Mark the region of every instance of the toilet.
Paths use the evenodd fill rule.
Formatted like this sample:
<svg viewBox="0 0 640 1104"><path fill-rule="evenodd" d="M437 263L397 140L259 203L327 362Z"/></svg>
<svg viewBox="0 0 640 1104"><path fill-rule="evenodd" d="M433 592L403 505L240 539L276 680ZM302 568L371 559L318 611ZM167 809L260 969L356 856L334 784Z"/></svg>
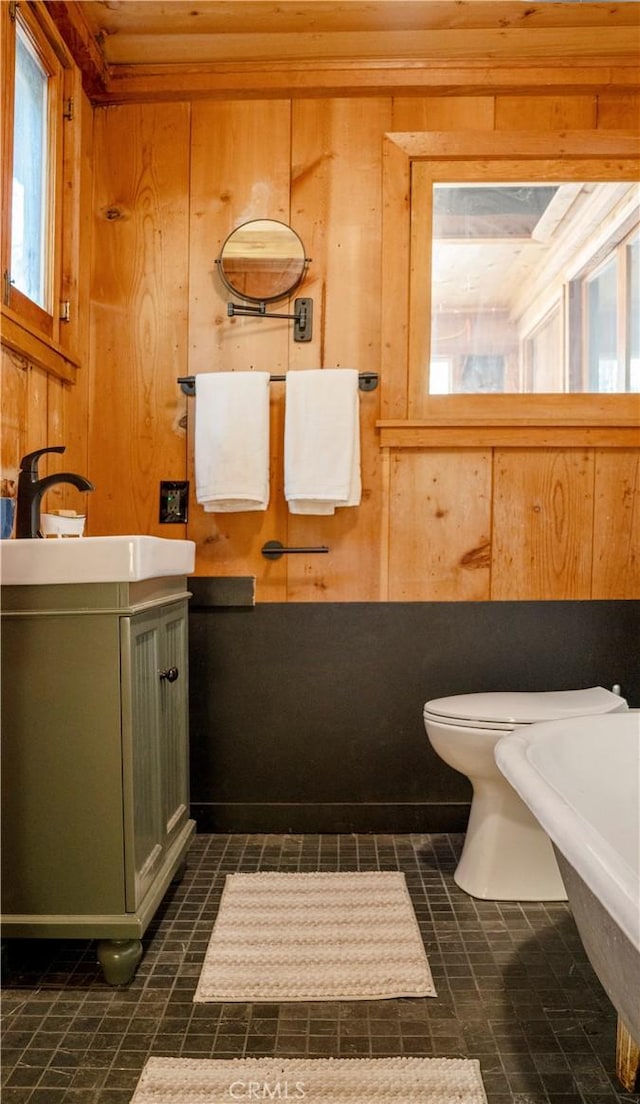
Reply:
<svg viewBox="0 0 640 1104"><path fill-rule="evenodd" d="M473 897L490 900L521 901L559 901L567 898L550 841L528 809L499 770L494 760L494 749L498 740L515 729L533 723L577 716L613 713L627 710L627 703L622 697L601 687L567 691L474 693L426 701L423 712L425 728L432 747L444 762L469 778L473 787L473 797L463 850L454 878L458 886Z"/></svg>

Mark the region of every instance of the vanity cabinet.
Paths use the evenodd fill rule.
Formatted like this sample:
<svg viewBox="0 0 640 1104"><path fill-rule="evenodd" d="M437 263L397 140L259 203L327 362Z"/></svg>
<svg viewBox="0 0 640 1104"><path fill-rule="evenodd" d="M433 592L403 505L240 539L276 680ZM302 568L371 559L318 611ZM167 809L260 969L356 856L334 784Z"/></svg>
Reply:
<svg viewBox="0 0 640 1104"><path fill-rule="evenodd" d="M184 577L171 577L128 583L4 587L2 594L2 922L4 937L83 937L99 939L98 954L107 980L115 984L129 981L142 954L141 938L171 882L179 875L195 826L189 817L188 753L187 591Z"/></svg>

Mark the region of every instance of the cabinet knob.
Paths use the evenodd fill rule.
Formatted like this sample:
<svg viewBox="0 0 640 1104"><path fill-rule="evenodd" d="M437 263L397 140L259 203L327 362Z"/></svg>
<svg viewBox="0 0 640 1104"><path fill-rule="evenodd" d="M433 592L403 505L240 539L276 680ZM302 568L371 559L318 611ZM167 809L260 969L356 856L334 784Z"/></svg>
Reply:
<svg viewBox="0 0 640 1104"><path fill-rule="evenodd" d="M179 676L179 671L177 667L173 666L163 671L159 671L159 678L165 680L171 683L175 682Z"/></svg>

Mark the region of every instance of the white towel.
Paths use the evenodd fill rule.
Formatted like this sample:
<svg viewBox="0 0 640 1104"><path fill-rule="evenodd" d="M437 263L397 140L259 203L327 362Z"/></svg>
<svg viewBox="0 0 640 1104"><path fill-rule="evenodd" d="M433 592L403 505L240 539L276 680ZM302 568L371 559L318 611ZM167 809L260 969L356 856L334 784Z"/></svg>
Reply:
<svg viewBox="0 0 640 1104"><path fill-rule="evenodd" d="M207 512L232 512L266 510L269 500L269 373L240 371L203 373L196 376L195 449L195 470L196 498Z"/></svg>
<svg viewBox="0 0 640 1104"><path fill-rule="evenodd" d="M359 505L361 494L358 372L349 368L289 371L286 382L285 431L284 446L285 494L291 514L334 514L335 507Z"/></svg>

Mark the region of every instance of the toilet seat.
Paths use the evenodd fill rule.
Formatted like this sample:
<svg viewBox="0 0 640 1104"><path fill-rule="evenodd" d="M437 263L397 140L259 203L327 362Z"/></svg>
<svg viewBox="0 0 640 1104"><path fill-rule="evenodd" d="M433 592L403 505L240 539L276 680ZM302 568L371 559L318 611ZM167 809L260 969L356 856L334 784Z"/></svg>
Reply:
<svg viewBox="0 0 640 1104"><path fill-rule="evenodd" d="M628 705L623 698L602 687L593 687L588 689L544 692L511 692L477 693L434 699L425 704L423 714L425 720L434 720L443 725L463 726L467 728L489 728L497 731L511 731L515 726L582 715L604 714L626 710Z"/></svg>

